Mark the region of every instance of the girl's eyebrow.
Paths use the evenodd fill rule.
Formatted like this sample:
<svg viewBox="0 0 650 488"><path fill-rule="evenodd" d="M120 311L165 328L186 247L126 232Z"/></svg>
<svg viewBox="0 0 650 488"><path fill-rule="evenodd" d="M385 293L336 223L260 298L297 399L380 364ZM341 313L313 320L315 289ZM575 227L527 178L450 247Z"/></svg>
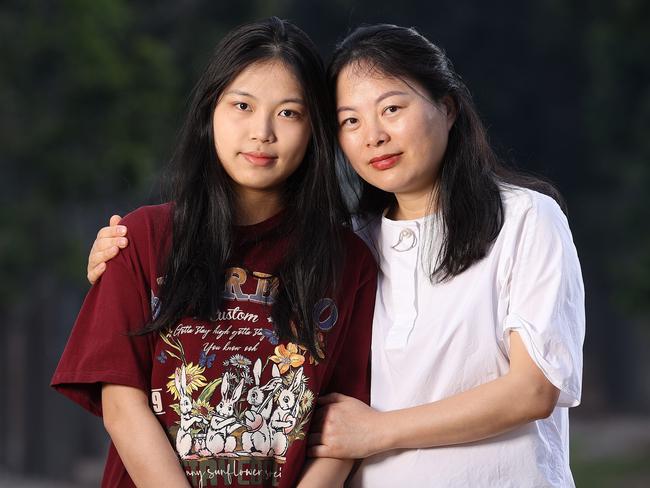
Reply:
<svg viewBox="0 0 650 488"><path fill-rule="evenodd" d="M257 100L258 98L251 94L247 92L233 89L228 91L223 94L226 95L233 94L247 97ZM302 98L293 98L289 98L281 100L278 104L290 103L294 103L302 105L307 105Z"/></svg>
<svg viewBox="0 0 650 488"><path fill-rule="evenodd" d="M232 89L234 90L230 90L224 93L224 95L234 94L237 95L249 97L254 99L258 99L255 96L249 93L244 91L238 90Z"/></svg>
<svg viewBox="0 0 650 488"><path fill-rule="evenodd" d="M389 91L382 94L375 100L375 104L379 103L385 99L393 96L402 95L410 95L406 92L396 90L392 90L394 91ZM346 106L342 106L337 108L337 113L344 111L352 111L356 110L352 107Z"/></svg>

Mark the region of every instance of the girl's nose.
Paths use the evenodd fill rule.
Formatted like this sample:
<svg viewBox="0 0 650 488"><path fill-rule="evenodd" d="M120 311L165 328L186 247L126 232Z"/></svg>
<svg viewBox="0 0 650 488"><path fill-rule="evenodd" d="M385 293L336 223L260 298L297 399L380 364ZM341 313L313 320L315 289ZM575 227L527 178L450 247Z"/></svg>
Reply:
<svg viewBox="0 0 650 488"><path fill-rule="evenodd" d="M271 143L276 141L271 118L263 114L258 114L260 115L250 122L252 125L250 134L251 140L263 143Z"/></svg>

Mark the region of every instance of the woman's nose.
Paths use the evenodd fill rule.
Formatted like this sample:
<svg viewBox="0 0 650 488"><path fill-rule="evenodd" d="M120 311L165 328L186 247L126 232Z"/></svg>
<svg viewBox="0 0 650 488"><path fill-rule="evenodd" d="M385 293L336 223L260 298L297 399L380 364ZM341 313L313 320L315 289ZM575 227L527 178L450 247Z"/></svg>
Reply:
<svg viewBox="0 0 650 488"><path fill-rule="evenodd" d="M369 127L366 136L366 143L367 147L379 147L385 144L390 140L390 136L381 124L375 123Z"/></svg>

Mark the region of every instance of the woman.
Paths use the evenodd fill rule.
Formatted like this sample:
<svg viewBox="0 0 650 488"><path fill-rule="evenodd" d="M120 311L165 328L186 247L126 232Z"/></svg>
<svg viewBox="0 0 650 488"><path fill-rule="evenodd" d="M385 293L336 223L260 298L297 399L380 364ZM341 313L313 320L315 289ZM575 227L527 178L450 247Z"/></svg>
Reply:
<svg viewBox="0 0 650 488"><path fill-rule="evenodd" d="M336 97L340 147L360 178L358 232L375 252L380 268L373 327L371 407L339 393L323 398L310 435L311 455L364 459L352 482L353 486L511 487L574 486L568 460L568 408L580 404L584 318L584 293L578 259L557 192L548 184L507 171L493 153L468 91L442 51L413 30L385 24L358 28L337 47L328 73ZM104 252L117 253L114 231L103 229L92 250L88 268L91 278Z"/></svg>
<svg viewBox="0 0 650 488"><path fill-rule="evenodd" d="M274 18L237 27L222 40L197 86L174 158L176 168L171 203L140 208L123 219L130 230L130 246L107 266L105 275L89 292L51 383L55 388L95 414L102 415L112 441L102 486L341 486L353 463L349 460L321 459L305 464L306 435L318 395L340 390L367 402L370 328L376 285L376 264L363 242L343 226L347 218L332 166L334 125L328 105L324 68L310 39L293 24ZM306 204L317 198L318 206Z"/></svg>

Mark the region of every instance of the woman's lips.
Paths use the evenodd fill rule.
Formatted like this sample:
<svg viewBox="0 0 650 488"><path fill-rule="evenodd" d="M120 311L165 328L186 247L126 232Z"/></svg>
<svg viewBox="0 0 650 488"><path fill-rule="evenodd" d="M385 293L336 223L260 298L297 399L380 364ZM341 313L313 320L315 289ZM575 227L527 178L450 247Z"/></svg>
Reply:
<svg viewBox="0 0 650 488"><path fill-rule="evenodd" d="M372 159L369 162L370 165L379 170L385 170L393 167L398 161L402 153L394 153L390 154L386 154Z"/></svg>
<svg viewBox="0 0 650 488"><path fill-rule="evenodd" d="M248 161L252 164L256 166L266 166L270 165L277 160L277 156L271 154L258 152L241 152L242 156Z"/></svg>

